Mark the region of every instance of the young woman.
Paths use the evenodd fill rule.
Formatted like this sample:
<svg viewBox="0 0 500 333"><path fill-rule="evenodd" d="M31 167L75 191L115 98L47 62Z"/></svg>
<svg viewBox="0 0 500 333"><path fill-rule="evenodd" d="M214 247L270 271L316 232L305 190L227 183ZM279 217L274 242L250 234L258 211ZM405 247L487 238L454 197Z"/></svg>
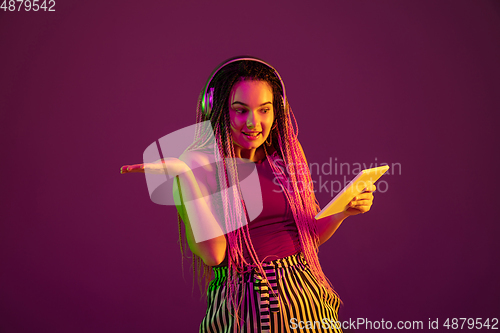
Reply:
<svg viewBox="0 0 500 333"><path fill-rule="evenodd" d="M240 57L227 60L214 71L204 88L198 101L196 138L181 157L164 159L155 164L123 166L121 172L163 172L165 167L169 175L178 175L173 189L179 216L184 223L186 239L198 268L199 281L204 280L207 294L207 312L200 325L201 332L341 332L338 314L340 300L321 268L317 255L319 246L331 237L346 217L369 211L373 201L374 184L350 202L348 209L341 213L317 220L313 217L321 210L314 194L306 158L297 137L298 129L291 109L287 102L284 85L278 72L264 61L251 57ZM254 170L258 174L259 192L245 190L243 183ZM262 200L253 200L260 195Z"/></svg>

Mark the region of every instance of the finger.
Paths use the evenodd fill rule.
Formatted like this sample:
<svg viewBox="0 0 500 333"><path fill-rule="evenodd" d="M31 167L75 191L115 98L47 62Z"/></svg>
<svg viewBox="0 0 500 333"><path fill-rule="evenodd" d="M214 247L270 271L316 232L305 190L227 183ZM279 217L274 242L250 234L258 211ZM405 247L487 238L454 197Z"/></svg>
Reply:
<svg viewBox="0 0 500 333"><path fill-rule="evenodd" d="M369 211L371 209L368 207L362 207L356 208L350 207L345 210L345 211L348 215L352 215L363 214Z"/></svg>
<svg viewBox="0 0 500 333"><path fill-rule="evenodd" d="M348 206L351 207L355 208L364 207L370 207L373 203L373 201L369 200L361 200L357 201L351 201Z"/></svg>
<svg viewBox="0 0 500 333"><path fill-rule="evenodd" d="M359 194L353 198L351 198L353 199L349 202L355 204L360 202L363 201L373 201L373 194L369 193L361 193L363 194Z"/></svg>
<svg viewBox="0 0 500 333"><path fill-rule="evenodd" d="M368 212L371 208L371 205L366 205L368 206L363 206L349 207L348 210L358 211L360 213L364 213Z"/></svg>
<svg viewBox="0 0 500 333"><path fill-rule="evenodd" d="M364 188L365 189L361 192L363 193L372 192L376 191L376 186L372 184Z"/></svg>
<svg viewBox="0 0 500 333"><path fill-rule="evenodd" d="M356 196L352 199L352 201L365 200L373 200L374 197L372 193L370 192L366 192L368 193L363 193Z"/></svg>
<svg viewBox="0 0 500 333"><path fill-rule="evenodd" d="M144 173L144 165L142 164L136 164L135 165L131 165L125 166L126 168L126 172L124 173Z"/></svg>

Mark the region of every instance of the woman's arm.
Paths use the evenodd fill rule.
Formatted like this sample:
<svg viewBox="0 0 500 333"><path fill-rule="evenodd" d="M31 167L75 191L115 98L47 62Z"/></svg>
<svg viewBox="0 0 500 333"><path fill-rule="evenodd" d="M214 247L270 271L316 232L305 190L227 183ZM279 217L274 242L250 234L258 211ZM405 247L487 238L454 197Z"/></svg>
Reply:
<svg viewBox="0 0 500 333"><path fill-rule="evenodd" d="M206 173L204 167L207 163L203 160L203 155L195 152L187 152L179 158L186 162L185 172L179 174L176 178L173 189L174 199L176 206L185 226L186 232L186 236L190 250L202 259L206 265L211 266L219 265L224 260L226 249L226 240L223 233L220 222L221 218L216 215L212 208L210 193L206 180Z"/></svg>
<svg viewBox="0 0 500 333"><path fill-rule="evenodd" d="M317 226L317 230L319 238L319 245L323 244L332 236L342 223L348 216L345 212L343 212L332 215L316 220Z"/></svg>
<svg viewBox="0 0 500 333"><path fill-rule="evenodd" d="M204 263L210 266L218 265L224 260L226 248L226 240L219 222L225 219L215 216L212 208L210 193L206 175L210 174L210 161L206 154L199 152L186 152L179 158L164 158L152 163L125 165L121 167L121 173L136 173L167 174L171 177L176 177L173 188L174 201L185 225L187 241L191 251L202 259Z"/></svg>

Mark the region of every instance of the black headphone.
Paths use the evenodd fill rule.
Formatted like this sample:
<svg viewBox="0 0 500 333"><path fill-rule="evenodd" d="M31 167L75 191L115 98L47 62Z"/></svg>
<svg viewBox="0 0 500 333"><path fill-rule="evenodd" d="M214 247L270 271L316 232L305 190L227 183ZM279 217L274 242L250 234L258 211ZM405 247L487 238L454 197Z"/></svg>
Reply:
<svg viewBox="0 0 500 333"><path fill-rule="evenodd" d="M218 67L212 74L206 84L203 90L202 98L201 103L201 110L204 115L208 117L210 116L213 106L214 88L210 88L210 91L208 88L216 74L224 67L229 64L239 61L253 61L261 63L272 69L275 75L279 79L282 89L282 97L284 105L286 102L285 96L286 96L284 83L276 69L266 62L260 59L254 57L246 56L238 57L232 58L228 60Z"/></svg>

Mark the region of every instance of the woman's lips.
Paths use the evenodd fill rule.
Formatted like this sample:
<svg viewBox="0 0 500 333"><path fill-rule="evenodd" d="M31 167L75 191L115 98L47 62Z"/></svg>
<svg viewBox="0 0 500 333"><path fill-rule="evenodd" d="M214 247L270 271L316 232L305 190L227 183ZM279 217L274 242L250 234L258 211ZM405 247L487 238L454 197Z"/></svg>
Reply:
<svg viewBox="0 0 500 333"><path fill-rule="evenodd" d="M262 132L251 132L247 133L242 131L242 132L245 136L246 137L250 140L255 140L260 137L261 133Z"/></svg>

